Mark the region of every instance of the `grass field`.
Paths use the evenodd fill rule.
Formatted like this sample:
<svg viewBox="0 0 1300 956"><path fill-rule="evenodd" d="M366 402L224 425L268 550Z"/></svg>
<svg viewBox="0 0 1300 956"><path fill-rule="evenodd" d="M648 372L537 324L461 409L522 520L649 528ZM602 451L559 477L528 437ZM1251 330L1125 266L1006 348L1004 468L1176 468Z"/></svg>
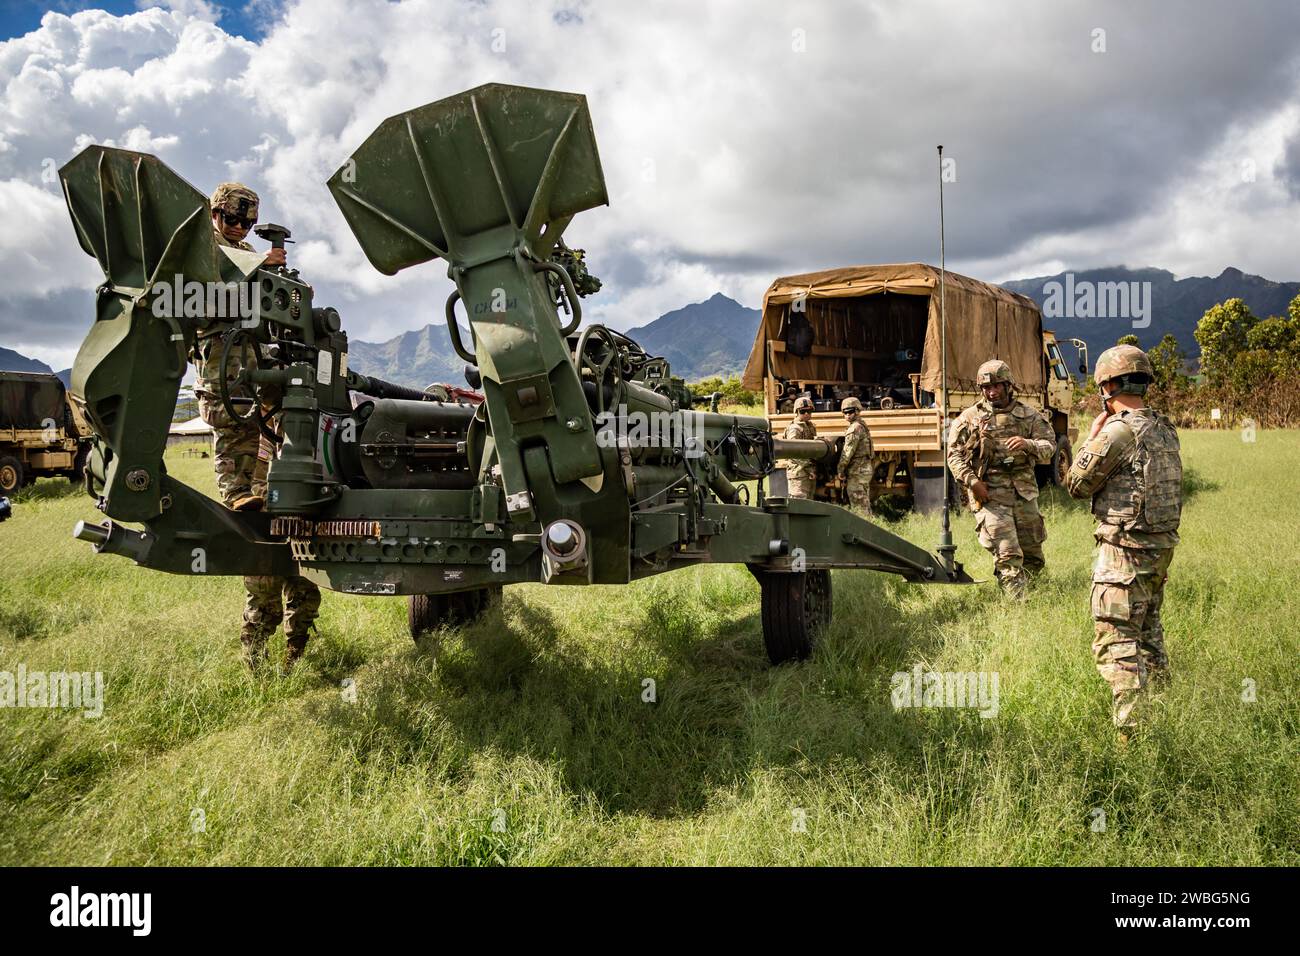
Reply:
<svg viewBox="0 0 1300 956"><path fill-rule="evenodd" d="M74 521L97 516L88 498L59 481L43 481L15 500L15 516L0 527L0 670L103 671L104 716L93 720L67 710L0 710L0 864L1300 864L1300 774L1297 615L1300 609L1300 434L1262 431L1251 445L1231 431L1183 434L1188 496L1164 611L1174 682L1151 706L1147 734L1121 749L1109 723L1108 692L1091 665L1088 596L1092 522L1085 507L1053 491L1046 495L1048 573L1023 606L1001 603L993 585L924 588L865 572L835 572L835 621L810 663L771 669L762 651L757 584L742 567L688 569L623 588L508 588L502 610L417 650L406 634L405 601L325 594L319 634L291 678L251 678L238 659L239 580L162 576L70 538ZM890 677L919 663L936 670L997 672L1001 706L989 720L968 709L893 709ZM960 557L979 579L991 573L966 514L954 520ZM210 461L170 454L171 473L212 494ZM911 516L891 527L925 547L936 543L938 520ZM657 702L643 702L643 679L655 680Z"/></svg>

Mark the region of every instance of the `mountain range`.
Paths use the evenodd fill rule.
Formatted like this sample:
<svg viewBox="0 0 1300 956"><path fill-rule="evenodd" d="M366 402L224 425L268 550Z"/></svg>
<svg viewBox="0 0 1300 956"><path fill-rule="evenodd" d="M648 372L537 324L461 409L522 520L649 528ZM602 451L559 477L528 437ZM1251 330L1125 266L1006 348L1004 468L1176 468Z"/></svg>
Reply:
<svg viewBox="0 0 1300 956"><path fill-rule="evenodd" d="M38 360L29 358L11 349L0 347L0 370L39 373L53 373L52 369L46 364ZM70 386L71 368L57 372L58 376L66 387Z"/></svg>
<svg viewBox="0 0 1300 956"><path fill-rule="evenodd" d="M1044 308L1043 326L1056 332L1059 337L1078 337L1088 342L1094 356L1125 334L1135 334L1144 349L1156 345L1165 334L1173 334L1189 359L1200 354L1193 333L1205 310L1232 297L1242 298L1255 316L1285 315L1290 301L1300 293L1300 282L1276 282L1229 267L1215 277L1189 277L1179 280L1166 270L1153 268L1135 269L1114 267L1004 282L1001 286L1030 297ZM1130 294L1137 292L1126 315L1105 318L1079 315L1079 295L1088 287L1095 289L1102 283L1127 283ZM1147 314L1137 320L1151 324L1135 328L1133 301L1140 301ZM1049 298L1056 297L1051 309L1046 308ZM1068 294L1071 289L1079 291L1072 296Z"/></svg>
<svg viewBox="0 0 1300 956"><path fill-rule="evenodd" d="M1143 347L1152 347L1166 334L1173 334L1190 358L1200 353L1192 333L1204 312L1214 304L1239 296L1258 317L1286 313L1288 303L1300 293L1300 282L1276 282L1229 267L1217 276L1176 279L1170 271L1154 268L1114 267L1007 281L1000 285L1034 299L1044 310L1044 325L1062 337L1084 338L1095 355L1125 334L1136 334ZM667 358L674 373L692 381L716 375L738 375L745 364L757 330L760 313L718 292L707 300L682 307L627 332L651 354ZM349 363L356 371L420 389L432 382L463 383L465 363L453 351L445 325L438 322L378 343L355 340L350 343ZM1099 317L1083 303L1084 290L1096 290L1101 283L1124 283L1132 297L1124 315ZM51 372L45 364L0 347L0 369ZM58 373L67 385L71 370Z"/></svg>

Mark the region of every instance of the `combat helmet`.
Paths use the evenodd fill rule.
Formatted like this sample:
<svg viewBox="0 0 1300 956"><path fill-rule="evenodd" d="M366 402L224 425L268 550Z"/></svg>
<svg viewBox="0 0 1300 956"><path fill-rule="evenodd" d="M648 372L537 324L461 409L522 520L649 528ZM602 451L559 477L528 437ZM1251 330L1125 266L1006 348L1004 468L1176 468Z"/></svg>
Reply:
<svg viewBox="0 0 1300 956"><path fill-rule="evenodd" d="M1010 367L1003 361L995 359L986 362L980 366L977 372L976 382L978 386L982 386L1001 382L1006 384L1010 387L1013 383Z"/></svg>
<svg viewBox="0 0 1300 956"><path fill-rule="evenodd" d="M841 405L841 411L846 412L851 410L855 410L859 412L863 412L863 407L861 401L856 397L851 396L842 400Z"/></svg>
<svg viewBox="0 0 1300 956"><path fill-rule="evenodd" d="M1119 379L1119 388L1116 394L1125 393L1142 396L1146 394L1147 388L1154 377L1153 368L1147 355L1142 349L1131 345L1118 345L1102 352L1097 359L1094 376L1100 394L1104 397L1108 395L1102 386L1109 381Z"/></svg>
<svg viewBox="0 0 1300 956"><path fill-rule="evenodd" d="M815 406L811 397L802 394L794 403L793 409L796 414L804 409L813 410Z"/></svg>
<svg viewBox="0 0 1300 956"><path fill-rule="evenodd" d="M210 205L213 211L222 211L255 222L258 217L258 211L260 203L257 193L240 183L234 182L228 182L217 185L210 198Z"/></svg>

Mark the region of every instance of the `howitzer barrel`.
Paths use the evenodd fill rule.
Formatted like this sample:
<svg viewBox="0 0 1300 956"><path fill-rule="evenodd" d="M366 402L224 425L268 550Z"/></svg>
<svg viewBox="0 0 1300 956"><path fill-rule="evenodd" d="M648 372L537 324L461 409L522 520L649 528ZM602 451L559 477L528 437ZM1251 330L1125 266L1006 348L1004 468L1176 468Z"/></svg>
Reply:
<svg viewBox="0 0 1300 956"><path fill-rule="evenodd" d="M797 459L820 460L829 456L835 452L835 445L833 440L820 438L810 439L794 439L774 438L773 443L773 452L777 459Z"/></svg>
<svg viewBox="0 0 1300 956"><path fill-rule="evenodd" d="M357 383L349 387L372 397L382 399L397 399L421 401L434 401L436 397L421 390L388 382L377 378L365 376L357 376Z"/></svg>

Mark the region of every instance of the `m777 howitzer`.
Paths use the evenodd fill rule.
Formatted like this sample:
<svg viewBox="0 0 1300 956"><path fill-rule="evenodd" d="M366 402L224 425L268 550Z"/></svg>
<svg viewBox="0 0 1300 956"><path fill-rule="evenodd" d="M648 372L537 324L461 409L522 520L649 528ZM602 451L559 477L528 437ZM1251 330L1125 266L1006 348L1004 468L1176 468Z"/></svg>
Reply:
<svg viewBox="0 0 1300 956"><path fill-rule="evenodd" d="M359 375L347 367L347 339L335 310L314 306L312 289L293 269L261 267L262 256L215 244L205 197L151 156L93 145L61 169L65 197L82 246L104 267L95 320L73 367L73 392L97 433L86 484L111 522L78 526L77 536L147 567L177 573L303 575L336 592L409 596L412 633L481 612L504 584L615 584L703 562L744 563L761 583L763 633L772 662L805 657L831 610L830 568L871 569L930 583L970 582L959 564L945 562L838 506L764 494L765 480L778 458L826 456L832 445L775 439L763 418L693 411L671 380L667 364L601 324L581 325L581 306L569 274L550 258L573 215L608 202L590 118L583 96L489 84L391 118L381 124L327 184L367 257L385 275L441 257L456 288L444 308L453 348L478 370L485 401L478 405L435 401L433 396ZM279 451L270 464L265 511L232 512L167 475L162 457L175 398L196 334L221 331L223 354L258 348L258 368L238 376L260 396L245 412L224 396L231 413L260 417L259 405L278 395ZM197 319L164 286L194 283L234 283L252 296L252 316ZM459 302L469 321L468 345L455 318ZM570 315L559 316L556 287Z"/></svg>

